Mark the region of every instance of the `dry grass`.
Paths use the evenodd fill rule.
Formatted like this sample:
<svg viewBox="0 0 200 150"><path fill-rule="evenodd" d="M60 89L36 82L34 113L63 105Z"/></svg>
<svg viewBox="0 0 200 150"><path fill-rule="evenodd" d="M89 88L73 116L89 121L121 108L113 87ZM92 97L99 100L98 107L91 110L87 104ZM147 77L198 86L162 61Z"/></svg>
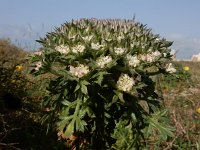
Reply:
<svg viewBox="0 0 200 150"><path fill-rule="evenodd" d="M181 83L177 83L177 85L175 89L173 88L164 93L164 102L165 106L169 109L171 118L172 124L176 129L175 136L169 143L167 149L177 148L178 149L186 149L190 150L193 149L197 149L200 143L200 115L197 111L197 110L200 106L200 73L199 69L200 67L200 63L198 62L189 62L183 61L178 63L184 66L188 66L190 68L189 72L191 75L191 81L185 81Z"/></svg>
<svg viewBox="0 0 200 150"><path fill-rule="evenodd" d="M197 81L195 82L199 84L200 82L200 70L199 72L200 66L200 62L196 62L186 61L179 61L181 62L178 62L184 66L188 66L190 68L189 72L192 76L193 81Z"/></svg>

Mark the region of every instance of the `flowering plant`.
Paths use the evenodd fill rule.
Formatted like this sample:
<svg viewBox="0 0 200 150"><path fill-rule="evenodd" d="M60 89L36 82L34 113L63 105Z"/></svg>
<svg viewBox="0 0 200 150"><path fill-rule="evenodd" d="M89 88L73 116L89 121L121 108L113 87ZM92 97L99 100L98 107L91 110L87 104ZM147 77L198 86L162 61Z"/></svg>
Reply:
<svg viewBox="0 0 200 150"><path fill-rule="evenodd" d="M191 75L189 71L189 67L188 66L184 66L184 68L180 63L176 62L174 62L172 63L174 64L170 63L166 65L166 72L167 70L168 74L161 74L156 77L157 83L159 84L159 88L161 88L163 90L167 91L171 89L173 89L179 87L181 88L184 84L185 87L185 85L189 86L189 87L194 85L194 83L191 78Z"/></svg>
<svg viewBox="0 0 200 150"><path fill-rule="evenodd" d="M171 63L170 47L172 43L160 38L159 35L155 35L144 25L131 20L112 20L83 19L66 23L54 31L56 32L48 33L45 38L38 40L43 46L40 55L33 55L32 59L37 65L34 74L51 73L57 76L50 81L48 89L49 95L43 101L43 106L49 109L48 113L43 118L56 128L61 138L69 139L72 135L78 138L72 138L79 142L78 146L97 149L114 148L123 137L118 136L122 128L133 138L121 143L129 143L133 147L140 147L143 133L143 129L149 125L148 121L152 114L156 111L160 104L155 89L155 84L151 77L163 73L172 73L176 72ZM169 131L167 135L171 135Z"/></svg>

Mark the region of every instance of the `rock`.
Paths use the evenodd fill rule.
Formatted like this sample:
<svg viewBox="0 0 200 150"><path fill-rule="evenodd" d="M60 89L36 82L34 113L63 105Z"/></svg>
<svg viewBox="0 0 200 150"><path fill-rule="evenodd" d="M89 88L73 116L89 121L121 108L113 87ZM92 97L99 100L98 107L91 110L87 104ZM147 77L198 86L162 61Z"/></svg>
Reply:
<svg viewBox="0 0 200 150"><path fill-rule="evenodd" d="M196 55L194 55L192 56L191 61L196 62L200 62L200 53Z"/></svg>

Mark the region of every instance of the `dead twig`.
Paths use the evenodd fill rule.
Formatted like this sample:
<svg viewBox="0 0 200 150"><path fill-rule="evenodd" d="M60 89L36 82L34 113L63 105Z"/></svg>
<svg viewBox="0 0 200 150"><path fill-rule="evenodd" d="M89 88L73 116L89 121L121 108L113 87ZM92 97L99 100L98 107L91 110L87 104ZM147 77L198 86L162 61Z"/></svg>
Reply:
<svg viewBox="0 0 200 150"><path fill-rule="evenodd" d="M0 149L2 147L11 148L15 150L23 150L14 146L15 145L20 144L18 143L0 143Z"/></svg>

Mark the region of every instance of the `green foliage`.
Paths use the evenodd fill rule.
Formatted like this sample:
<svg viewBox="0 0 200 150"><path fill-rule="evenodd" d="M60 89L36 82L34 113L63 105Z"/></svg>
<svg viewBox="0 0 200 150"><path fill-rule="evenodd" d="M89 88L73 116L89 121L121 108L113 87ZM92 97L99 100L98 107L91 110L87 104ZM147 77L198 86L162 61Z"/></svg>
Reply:
<svg viewBox="0 0 200 150"><path fill-rule="evenodd" d="M28 78L28 69L26 61L26 57L27 53L18 47L14 46L9 40L0 39L0 149L56 149L64 149L64 144L60 142L56 141L57 137L55 132L50 132L46 135L46 127L40 125L42 124L38 121L41 116L41 111L39 103L37 100L40 93L38 92L39 86L42 82L36 82L35 77L32 81L34 85L30 83L30 75ZM37 91L37 97L31 93Z"/></svg>
<svg viewBox="0 0 200 150"><path fill-rule="evenodd" d="M49 93L43 101L43 107L49 109L48 113L43 117L43 121L49 122L49 126L54 127L62 138L69 139L72 135L77 137L76 147L99 149L138 149L143 146L146 138L143 131L146 129L157 129L164 141L168 136L172 136L171 129L160 122L155 116L164 117L163 113L159 112L160 105L159 98L155 92L155 83L152 78L156 75L176 72L171 63L170 47L172 43L164 39L160 39L159 35L155 35L144 25L131 20L108 20L86 19L77 20L65 24L55 30L56 32L48 33L45 38L38 40L43 46L40 53L32 55L31 60L35 63L36 67L32 73L36 75L47 73L51 73L58 77L51 80L47 89Z"/></svg>
<svg viewBox="0 0 200 150"><path fill-rule="evenodd" d="M178 86L182 86L184 85L191 86L193 85L193 81L191 79L191 73L190 75L189 71L185 70L184 69L183 65L179 64L180 63L173 62L174 66L176 69L176 74L169 74L165 75L161 74L157 76L157 79L158 85L159 83L163 90L164 89L170 89L174 88Z"/></svg>
<svg viewBox="0 0 200 150"><path fill-rule="evenodd" d="M148 120L149 124L149 126L144 130L144 134L146 138L147 139L156 143L153 143L159 145L163 142L167 141L168 137L173 137L173 135L172 131L176 130L174 128L169 126L168 121L169 123L169 118L167 116L167 111L165 110L161 110L163 111L157 112L155 113L150 116ZM159 134L156 133L159 132Z"/></svg>

